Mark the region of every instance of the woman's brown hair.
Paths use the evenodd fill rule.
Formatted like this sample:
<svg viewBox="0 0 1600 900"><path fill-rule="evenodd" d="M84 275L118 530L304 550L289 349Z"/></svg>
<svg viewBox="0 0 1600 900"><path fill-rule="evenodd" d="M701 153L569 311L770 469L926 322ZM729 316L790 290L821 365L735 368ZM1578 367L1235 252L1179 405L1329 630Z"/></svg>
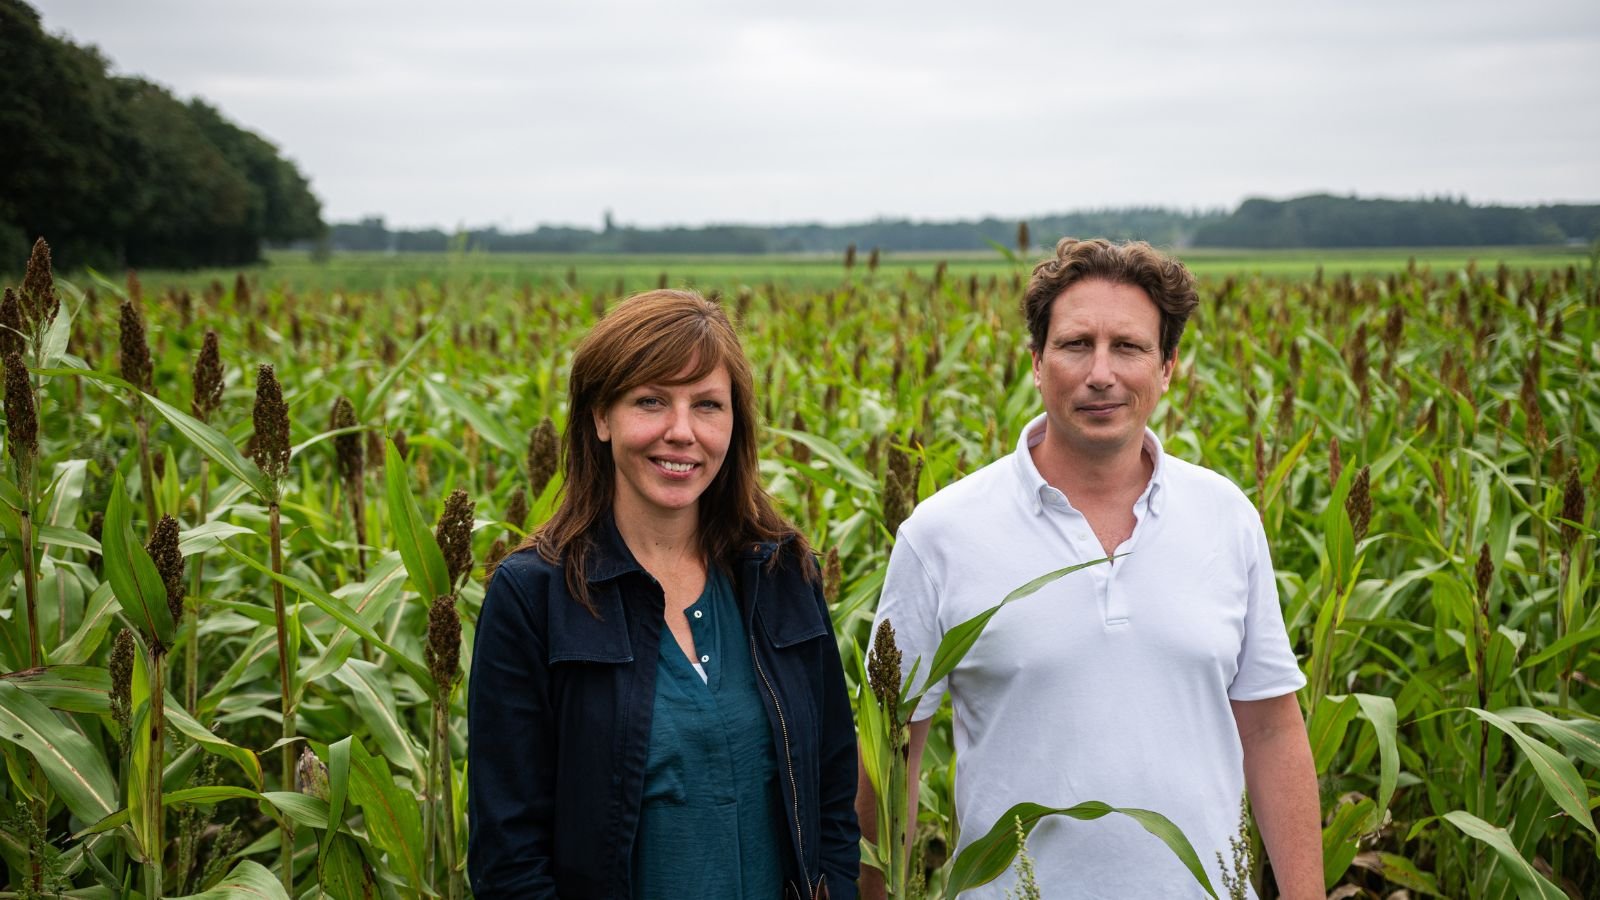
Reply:
<svg viewBox="0 0 1600 900"><path fill-rule="evenodd" d="M592 613L585 575L597 532L613 509L616 476L610 444L599 439L593 417L633 388L646 384L673 385L692 383L724 366L732 387L733 432L722 467L698 501L699 540L707 561L731 573L737 553L757 542L783 542L779 553L796 557L809 578L815 575L808 543L775 509L759 478L752 371L730 320L718 304L688 290L655 290L631 296L601 318L580 343L574 355L568 385L568 419L562 447L561 469L564 476L560 504L550 520L527 538L518 549L534 547L547 562L564 566L568 591Z"/></svg>

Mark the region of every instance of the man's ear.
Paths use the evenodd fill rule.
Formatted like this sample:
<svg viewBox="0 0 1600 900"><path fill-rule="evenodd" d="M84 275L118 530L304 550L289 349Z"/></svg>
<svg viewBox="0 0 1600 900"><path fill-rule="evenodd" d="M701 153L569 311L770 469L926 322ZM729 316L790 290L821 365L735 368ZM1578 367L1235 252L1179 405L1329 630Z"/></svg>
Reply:
<svg viewBox="0 0 1600 900"><path fill-rule="evenodd" d="M1036 389L1042 389L1042 384L1040 372L1041 361L1041 357L1038 351L1030 348L1031 365L1033 382Z"/></svg>
<svg viewBox="0 0 1600 900"><path fill-rule="evenodd" d="M1175 370L1176 362L1176 351L1172 356L1165 361L1162 365L1162 388L1164 392L1170 386L1171 380Z"/></svg>

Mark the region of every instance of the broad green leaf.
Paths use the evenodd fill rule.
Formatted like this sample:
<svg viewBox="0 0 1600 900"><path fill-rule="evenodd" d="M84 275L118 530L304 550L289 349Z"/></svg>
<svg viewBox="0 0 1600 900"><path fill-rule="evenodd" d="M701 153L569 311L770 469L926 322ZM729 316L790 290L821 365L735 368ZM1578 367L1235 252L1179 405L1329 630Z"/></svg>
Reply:
<svg viewBox="0 0 1600 900"><path fill-rule="evenodd" d="M350 776L352 735L346 737L328 746L329 793L328 808L328 827L324 832L319 851L319 863L326 865L331 851L337 842L343 823Z"/></svg>
<svg viewBox="0 0 1600 900"><path fill-rule="evenodd" d="M0 680L16 685L47 707L68 712L107 715L109 711L109 676L104 668L89 666L65 665L51 665L43 667L0 675Z"/></svg>
<svg viewBox="0 0 1600 900"><path fill-rule="evenodd" d="M135 650L130 693L131 715L130 719L127 782L127 805L135 849L142 862L161 858L164 848L156 841L157 817L165 814L162 809L152 809L149 800L151 758L160 750L152 739L154 730L149 726L152 711L150 673L143 645Z"/></svg>
<svg viewBox="0 0 1600 900"><path fill-rule="evenodd" d="M858 490L876 495L880 488L876 479L849 459L836 443L818 435L770 426L765 429L768 433L803 444L811 449L813 453L841 475L849 484Z"/></svg>
<svg viewBox="0 0 1600 900"><path fill-rule="evenodd" d="M99 554L102 549L101 544L85 533L73 528L51 525L39 525L36 531L36 539L39 544L82 550Z"/></svg>
<svg viewBox="0 0 1600 900"><path fill-rule="evenodd" d="M954 898L960 893L990 882L1005 872L1015 858L1019 848L1015 822L1020 819L1024 835L1029 834L1038 821L1049 815L1064 815L1078 820L1090 821L1115 813L1130 817L1165 844L1178 858L1206 893L1213 898L1217 896L1193 846L1178 827L1160 813L1134 808L1116 808L1099 801L1088 801L1065 808L1053 808L1031 803L1017 804L1002 814L990 831L965 848L953 862L944 894L944 898Z"/></svg>
<svg viewBox="0 0 1600 900"><path fill-rule="evenodd" d="M132 530L128 495L119 472L114 478L102 533L102 555L105 574L124 612L145 634L163 645L171 646L175 624L168 606L165 586L157 569L141 542L137 541Z"/></svg>
<svg viewBox="0 0 1600 900"><path fill-rule="evenodd" d="M425 692L430 692L433 687L432 677L425 668L382 639L373 629L360 620L345 604L319 588L288 575L273 572L268 566L240 552L228 544L223 544L224 549L237 560L292 589L357 634L372 643L409 674Z"/></svg>
<svg viewBox="0 0 1600 900"><path fill-rule="evenodd" d="M1359 849L1359 838L1365 826L1377 813L1377 809L1371 798L1361 797L1355 801L1341 800L1337 805L1329 823L1322 831L1325 889L1329 889L1340 880L1355 858Z"/></svg>
<svg viewBox="0 0 1600 900"><path fill-rule="evenodd" d="M1510 736L1523 751L1544 786L1557 805L1590 833L1600 837L1590 812L1589 797L1582 778L1575 767L1566 757L1547 745L1529 736L1514 724L1496 713L1469 706L1470 711Z"/></svg>
<svg viewBox="0 0 1600 900"><path fill-rule="evenodd" d="M462 417L490 444L515 458L521 456L526 449L504 424L504 417L491 414L473 400L443 382L430 377L423 379L424 388L435 397L442 407Z"/></svg>
<svg viewBox="0 0 1600 900"><path fill-rule="evenodd" d="M50 652L49 657L52 662L67 664L83 663L93 657L108 628L115 619L114 610L116 599L109 582L102 582L92 593L87 602L83 617L71 637L63 644Z"/></svg>
<svg viewBox="0 0 1600 900"><path fill-rule="evenodd" d="M49 490L47 503L43 517L43 524L52 526L69 527L75 521L86 477L88 459L70 459L56 464L53 482Z"/></svg>
<svg viewBox="0 0 1600 900"><path fill-rule="evenodd" d="M276 875L258 863L244 859L227 876L214 887L201 893L174 898L168 900L290 900Z"/></svg>
<svg viewBox="0 0 1600 900"><path fill-rule="evenodd" d="M1567 900L1566 893L1545 878L1520 854L1505 829L1494 826L1463 810L1458 810L1444 814L1443 818L1469 836L1488 845L1497 855L1517 888L1519 896L1525 900Z"/></svg>
<svg viewBox="0 0 1600 900"><path fill-rule="evenodd" d="M263 782L262 768L257 754L246 748L240 747L225 740L200 723L196 718L178 704L170 692L166 696L164 707L166 723L187 738L200 746L207 752L227 759L236 764L249 780L250 784L259 790Z"/></svg>
<svg viewBox="0 0 1600 900"><path fill-rule="evenodd" d="M0 738L21 747L38 762L51 786L73 814L85 821L96 821L117 809L116 784L99 750L82 735L64 725L49 708L15 684L0 679Z"/></svg>
<svg viewBox="0 0 1600 900"><path fill-rule="evenodd" d="M355 899L380 896L380 891L370 875L359 843L353 838L330 830L324 833L332 838L326 845L328 849L319 858L320 881L324 891L333 898L348 898Z"/></svg>
<svg viewBox="0 0 1600 900"><path fill-rule="evenodd" d="M370 733L389 761L412 772L414 776L421 776L426 770L421 756L413 745L410 735L398 714L394 695L384 672L377 665L358 659L350 659L333 675L347 690L364 724L370 729Z"/></svg>
<svg viewBox="0 0 1600 900"><path fill-rule="evenodd" d="M401 593L407 574L397 553L392 551L387 553L369 570L367 582L343 586L332 595L346 602L352 612L371 628L381 619L385 610ZM309 683L320 679L340 668L349 657L359 636L340 623L329 639L322 653L318 654L303 670L300 683Z"/></svg>
<svg viewBox="0 0 1600 900"><path fill-rule="evenodd" d="M260 799L261 794L248 788L226 785L210 785L164 792L162 798L163 807L189 803L212 804L230 799ZM123 808L73 835L74 840L104 832L129 823L130 810Z"/></svg>
<svg viewBox="0 0 1600 900"><path fill-rule="evenodd" d="M442 552L410 489L407 476L408 470L392 440L385 442L385 462L384 471L388 517L394 540L415 588L430 602L436 597L451 593L451 586Z"/></svg>
<svg viewBox="0 0 1600 900"><path fill-rule="evenodd" d="M1600 768L1600 721L1582 718L1562 719L1532 708L1512 707L1496 711L1509 721L1539 727L1554 738L1563 746L1593 766Z"/></svg>
<svg viewBox="0 0 1600 900"><path fill-rule="evenodd" d="M254 462L246 459L225 435L208 425L148 394L143 394L152 408L206 456L247 485L265 502L271 496L272 488L269 480Z"/></svg>
<svg viewBox="0 0 1600 900"><path fill-rule="evenodd" d="M933 685L950 673L962 660L981 635L989 620L1006 604L1028 596L1062 577L1087 567L1110 561L1114 557L1106 557L1054 570L1038 577L1011 592L996 605L948 630L935 650L924 685ZM902 710L902 716L909 716L920 698L920 694L908 699Z"/></svg>
<svg viewBox="0 0 1600 900"><path fill-rule="evenodd" d="M214 520L180 532L179 549L181 554L186 557L211 550L223 543L225 539L236 536L257 533L255 530L226 522Z"/></svg>
<svg viewBox="0 0 1600 900"><path fill-rule="evenodd" d="M358 740L351 745L350 800L362 809L368 831L374 844L389 854L391 867L405 884L420 888L427 884L423 874L423 847L421 814L415 793L396 784L383 758L371 756Z"/></svg>
<svg viewBox="0 0 1600 900"><path fill-rule="evenodd" d="M1399 771L1399 757L1397 737L1398 714L1393 699L1369 694L1359 693L1353 695L1365 717L1373 727L1379 747L1380 763L1380 785L1375 814L1380 821L1388 807L1397 783Z"/></svg>
<svg viewBox="0 0 1600 900"><path fill-rule="evenodd" d="M328 825L328 811L326 801L304 794L293 791L270 791L261 793L260 797L298 824L317 829L326 829Z"/></svg>
<svg viewBox="0 0 1600 900"><path fill-rule="evenodd" d="M1358 707L1348 697L1329 695L1313 709L1307 724L1308 737L1313 754L1314 766L1319 775L1325 774L1342 743L1350 723L1355 717Z"/></svg>

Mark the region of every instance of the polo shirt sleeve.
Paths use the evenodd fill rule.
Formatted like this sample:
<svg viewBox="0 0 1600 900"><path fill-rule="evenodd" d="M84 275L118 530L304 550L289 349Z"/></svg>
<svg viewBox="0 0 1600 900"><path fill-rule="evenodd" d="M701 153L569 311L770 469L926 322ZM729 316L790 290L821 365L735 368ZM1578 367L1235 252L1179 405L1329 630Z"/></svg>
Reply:
<svg viewBox="0 0 1600 900"><path fill-rule="evenodd" d="M1245 634L1238 656L1237 672L1228 692L1230 700L1247 701L1273 698L1296 691L1307 683L1294 655L1286 630L1267 538L1258 518L1253 511L1248 520L1251 533L1247 538L1247 577L1249 593L1245 618Z"/></svg>
<svg viewBox="0 0 1600 900"><path fill-rule="evenodd" d="M890 620L902 658L902 680L911 672L914 662L920 657L914 690L920 689L943 634L939 621L939 598L938 591L906 528L902 526L892 550L873 627L874 641L880 622ZM930 717L936 712L945 693L948 678L930 686L911 717L912 721L921 721Z"/></svg>

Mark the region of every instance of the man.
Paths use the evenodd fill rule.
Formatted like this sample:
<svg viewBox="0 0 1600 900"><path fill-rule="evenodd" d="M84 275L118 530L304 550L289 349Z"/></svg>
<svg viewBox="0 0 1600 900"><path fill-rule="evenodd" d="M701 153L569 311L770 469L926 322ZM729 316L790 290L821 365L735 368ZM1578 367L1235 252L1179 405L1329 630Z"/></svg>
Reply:
<svg viewBox="0 0 1600 900"><path fill-rule="evenodd" d="M1001 610L954 673L929 691L910 722L911 803L932 714L948 689L954 709L960 849L985 833L1017 802L1067 806L1089 800L1159 811L1183 829L1221 892L1216 852L1228 858L1245 786L1283 897L1323 897L1318 788L1296 692L1305 682L1287 640L1265 536L1257 513L1238 487L1216 473L1166 455L1146 422L1171 380L1183 325L1198 302L1193 278L1183 265L1143 243L1063 240L1033 274L1024 299L1036 384L1045 411L1024 429L1015 452L923 502L898 531L877 615L894 626L907 672L919 656L924 672L943 634L1044 572L1112 555L1115 559L1066 576ZM1041 890L1048 897L1161 898L1205 896L1178 858L1131 819L1114 815L1088 823L1058 816L1043 820L1028 839ZM875 806L865 777L858 807L864 833L874 834ZM1001 897L1009 875L969 896ZM864 888L878 884L875 873L863 873Z"/></svg>

